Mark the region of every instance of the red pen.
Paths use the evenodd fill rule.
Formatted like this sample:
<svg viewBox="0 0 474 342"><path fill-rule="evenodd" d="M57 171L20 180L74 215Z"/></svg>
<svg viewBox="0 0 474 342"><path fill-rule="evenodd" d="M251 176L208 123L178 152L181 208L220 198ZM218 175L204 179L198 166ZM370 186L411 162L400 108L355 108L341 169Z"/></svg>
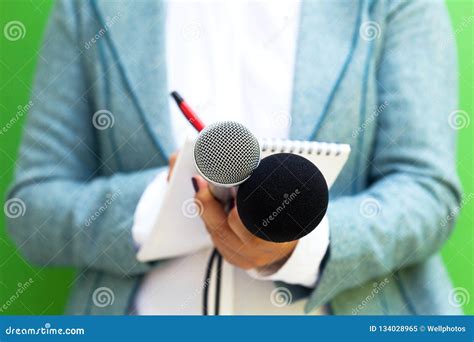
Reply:
<svg viewBox="0 0 474 342"><path fill-rule="evenodd" d="M178 93L178 92L174 91L170 94L176 102L181 111L188 121L192 124L195 129L199 132L205 127L204 123L199 119L197 115Z"/></svg>

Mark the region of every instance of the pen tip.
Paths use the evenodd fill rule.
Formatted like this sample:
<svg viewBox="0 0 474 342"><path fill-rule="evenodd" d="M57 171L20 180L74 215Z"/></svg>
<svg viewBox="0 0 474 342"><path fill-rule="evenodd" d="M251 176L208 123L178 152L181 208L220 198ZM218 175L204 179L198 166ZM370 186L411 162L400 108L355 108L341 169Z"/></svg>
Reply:
<svg viewBox="0 0 474 342"><path fill-rule="evenodd" d="M179 94L177 91L174 91L170 94L176 102L178 104L180 104L183 100L183 99Z"/></svg>

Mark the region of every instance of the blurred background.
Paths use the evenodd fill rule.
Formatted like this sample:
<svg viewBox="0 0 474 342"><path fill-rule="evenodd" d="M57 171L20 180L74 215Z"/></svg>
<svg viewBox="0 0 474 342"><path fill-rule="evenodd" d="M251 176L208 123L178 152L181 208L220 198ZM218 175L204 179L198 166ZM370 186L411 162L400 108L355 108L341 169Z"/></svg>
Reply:
<svg viewBox="0 0 474 342"><path fill-rule="evenodd" d="M0 0L0 164L0 194L3 202L7 189L13 178L17 152L21 137L22 127L27 115L23 109L28 106L31 85L37 60L41 58L40 47L42 34L54 1L50 0ZM473 82L474 66L473 46L474 40L474 0L446 0L458 46L459 60L460 103L459 108L466 119L459 127L459 136L457 156L457 164L465 195L456 229L443 249L442 254L455 287L458 302L466 314L474 314L474 121L473 112L474 86ZM0 314L15 315L47 315L62 314L68 294L73 284L74 270L63 268L39 268L29 265L16 250L5 230L4 212L2 209L0 221ZM12 21L19 29L19 34L13 38L5 33ZM24 288L20 296L11 303L8 299L16 293L18 288ZM17 119L12 125L12 116Z"/></svg>

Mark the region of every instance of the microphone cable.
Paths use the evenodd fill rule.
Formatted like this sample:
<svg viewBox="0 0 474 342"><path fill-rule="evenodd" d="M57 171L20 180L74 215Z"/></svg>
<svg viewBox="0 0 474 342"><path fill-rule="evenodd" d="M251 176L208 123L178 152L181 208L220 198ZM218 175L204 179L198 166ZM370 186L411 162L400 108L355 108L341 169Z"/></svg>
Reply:
<svg viewBox="0 0 474 342"><path fill-rule="evenodd" d="M220 305L222 274L222 256L215 247L208 260L206 272L204 281L203 302L203 315L205 316L209 315L208 305L209 303L209 291L214 264L217 263L216 280L215 302L214 315L219 315L220 311ZM235 199L233 199L225 204L225 211L228 213L235 205Z"/></svg>
<svg viewBox="0 0 474 342"><path fill-rule="evenodd" d="M215 300L214 315L219 315L220 307L221 278L222 274L222 257L220 253L214 248L208 260L206 272L204 281L203 302L203 315L208 317L209 313L208 311L209 301L209 290L211 283L212 272L215 263L217 263L216 282Z"/></svg>

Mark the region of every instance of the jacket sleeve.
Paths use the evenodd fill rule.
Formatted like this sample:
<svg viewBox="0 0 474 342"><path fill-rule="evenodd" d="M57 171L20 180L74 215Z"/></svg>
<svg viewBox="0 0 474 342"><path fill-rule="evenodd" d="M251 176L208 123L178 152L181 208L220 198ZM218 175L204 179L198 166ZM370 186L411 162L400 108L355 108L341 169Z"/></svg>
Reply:
<svg viewBox="0 0 474 342"><path fill-rule="evenodd" d="M8 220L9 231L24 256L31 262L42 266L59 265L98 269L126 276L146 272L152 266L137 261L131 231L134 210L142 193L157 172L157 168L146 169L131 173L120 173L105 177L104 166L100 160L92 118L93 111L88 94L90 84L85 81L77 35L77 17L72 2L59 1L51 17L39 63L31 101L32 107L29 113L19 154L15 181L10 191L6 205L11 211Z"/></svg>
<svg viewBox="0 0 474 342"><path fill-rule="evenodd" d="M449 125L450 114L457 109L457 63L450 22L445 8L441 1L409 1L396 3L386 18L384 45L377 74L378 102L388 104L379 116L373 155L369 163L370 187L354 196L342 197L331 201L328 211L330 226L330 255L317 286L310 298L308 310L328 302L341 291L358 286L373 278L389 274L408 265L423 261L438 251L449 236L454 221L444 219L457 211L460 199L460 188L455 168L456 142L456 130L453 124Z"/></svg>

